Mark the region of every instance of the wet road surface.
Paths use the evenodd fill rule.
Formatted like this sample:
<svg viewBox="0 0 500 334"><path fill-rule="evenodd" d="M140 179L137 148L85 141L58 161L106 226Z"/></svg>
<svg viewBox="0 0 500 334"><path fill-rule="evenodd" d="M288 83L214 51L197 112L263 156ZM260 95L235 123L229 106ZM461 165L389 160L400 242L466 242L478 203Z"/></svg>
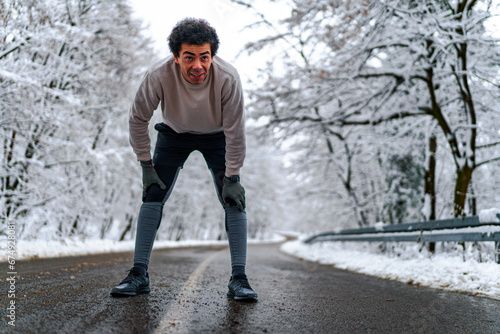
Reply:
<svg viewBox="0 0 500 334"><path fill-rule="evenodd" d="M419 287L338 270L332 267L299 260L279 252L278 245L249 246L247 273L251 284L259 295L259 303L239 303L226 298L229 275L229 253L227 248L197 248L154 251L150 266L151 294L127 298L114 298L109 296L110 289L125 277L132 261L133 253L125 253L17 262L16 266L19 276L16 285L16 328L8 326L6 317L8 304L6 274L8 270L5 263L0 264L0 277L4 288L0 291L2 316L0 333L271 333L500 333L500 301Z"/></svg>

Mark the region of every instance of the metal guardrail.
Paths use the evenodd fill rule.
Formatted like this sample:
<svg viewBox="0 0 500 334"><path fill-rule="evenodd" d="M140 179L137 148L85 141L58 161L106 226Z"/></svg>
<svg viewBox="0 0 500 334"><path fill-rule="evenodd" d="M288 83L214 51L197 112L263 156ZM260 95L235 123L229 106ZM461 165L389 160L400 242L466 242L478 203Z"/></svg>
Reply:
<svg viewBox="0 0 500 334"><path fill-rule="evenodd" d="M497 214L498 221L494 222L481 222L478 216L411 223L404 224L388 225L355 229L347 229L339 231L321 233L310 237L303 242L308 244L325 241L357 241L380 242L430 242L449 241L462 242L471 241L475 242L484 241L490 241L495 242L495 261L500 264L500 231L496 232L482 232L474 231L474 228L489 226L500 226L500 214Z"/></svg>

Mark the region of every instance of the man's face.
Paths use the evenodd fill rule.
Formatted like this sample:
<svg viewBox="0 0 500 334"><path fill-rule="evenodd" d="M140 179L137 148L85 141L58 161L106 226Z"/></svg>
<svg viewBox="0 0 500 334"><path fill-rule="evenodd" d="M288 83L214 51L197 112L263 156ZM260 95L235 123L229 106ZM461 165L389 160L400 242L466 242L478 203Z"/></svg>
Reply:
<svg viewBox="0 0 500 334"><path fill-rule="evenodd" d="M202 45L192 45L183 43L178 57L174 55L175 62L180 65L180 67L183 77L192 84L196 85L202 83L208 75L213 59L210 43L206 43Z"/></svg>

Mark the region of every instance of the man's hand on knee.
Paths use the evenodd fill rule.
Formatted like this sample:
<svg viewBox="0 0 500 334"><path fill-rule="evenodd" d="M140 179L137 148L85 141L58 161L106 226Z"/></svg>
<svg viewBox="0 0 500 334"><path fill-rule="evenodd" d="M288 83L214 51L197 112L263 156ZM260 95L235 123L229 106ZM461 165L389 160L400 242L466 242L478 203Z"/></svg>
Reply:
<svg viewBox="0 0 500 334"><path fill-rule="evenodd" d="M239 181L239 176L234 176L228 177L224 176L223 180L222 195L223 202L227 205L236 205L240 211L244 211L246 205L245 202L245 191L243 187Z"/></svg>
<svg viewBox="0 0 500 334"><path fill-rule="evenodd" d="M143 194L142 195L143 200L146 198L147 190L152 184L158 184L162 190L166 190L166 185L162 182L152 164L151 160L147 161L140 161L140 162L142 169Z"/></svg>

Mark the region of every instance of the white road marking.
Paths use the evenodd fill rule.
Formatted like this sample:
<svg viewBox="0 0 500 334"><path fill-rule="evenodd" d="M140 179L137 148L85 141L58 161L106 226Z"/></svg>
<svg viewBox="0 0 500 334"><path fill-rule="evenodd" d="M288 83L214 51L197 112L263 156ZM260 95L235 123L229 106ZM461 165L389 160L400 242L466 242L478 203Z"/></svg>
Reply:
<svg viewBox="0 0 500 334"><path fill-rule="evenodd" d="M203 261L194 271L190 276L181 291L175 298L167 312L160 322L154 333L167 333L180 332L185 333L189 331L189 321L194 310L195 303L193 302L183 303L184 300L192 301L198 292L197 290L201 282L200 280L204 271L212 261L224 251L223 249L212 254Z"/></svg>

